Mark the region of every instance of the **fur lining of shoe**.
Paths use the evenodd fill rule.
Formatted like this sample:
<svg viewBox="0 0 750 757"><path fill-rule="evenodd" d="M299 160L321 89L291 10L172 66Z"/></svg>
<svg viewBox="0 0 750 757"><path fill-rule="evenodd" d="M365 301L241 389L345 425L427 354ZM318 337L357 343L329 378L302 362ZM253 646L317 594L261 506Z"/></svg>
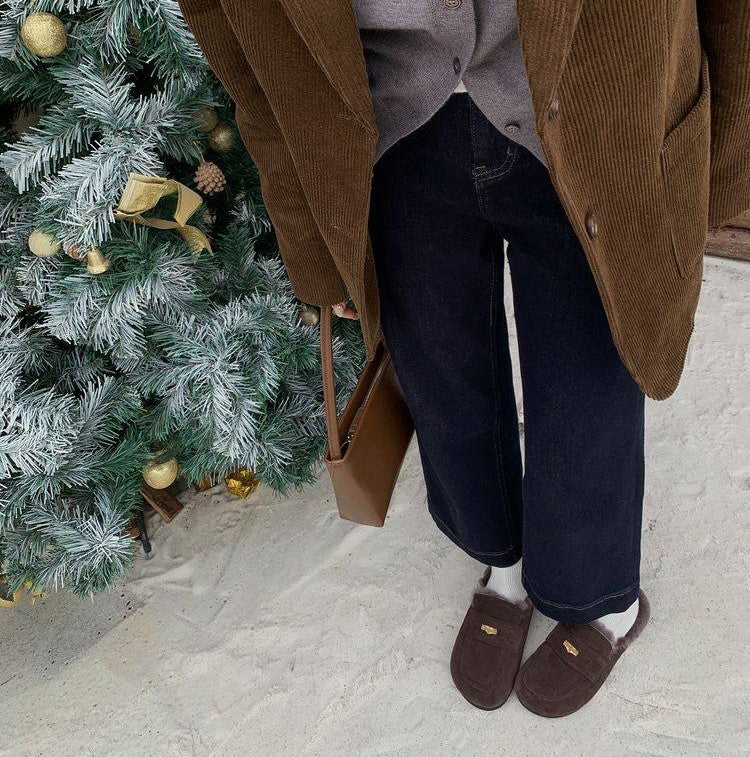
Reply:
<svg viewBox="0 0 750 757"><path fill-rule="evenodd" d="M616 639L613 633L600 622L596 620L589 624L607 639L615 651L624 651L634 640L638 638L647 624L650 618L650 604L644 592L640 589L639 594L639 607L637 616L633 625L623 638Z"/></svg>
<svg viewBox="0 0 750 757"><path fill-rule="evenodd" d="M486 584L489 577L489 568L479 580L476 585L473 593L476 594L489 596L495 599L499 599L522 609L527 610L532 605L530 598L527 596L522 603L512 602L491 589L487 588Z"/></svg>

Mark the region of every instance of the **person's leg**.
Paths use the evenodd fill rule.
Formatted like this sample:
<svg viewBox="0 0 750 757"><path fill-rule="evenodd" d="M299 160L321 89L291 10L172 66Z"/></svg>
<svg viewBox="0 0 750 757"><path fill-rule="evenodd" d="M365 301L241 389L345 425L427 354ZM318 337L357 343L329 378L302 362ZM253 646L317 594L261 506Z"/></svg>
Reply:
<svg viewBox="0 0 750 757"><path fill-rule="evenodd" d="M506 566L519 561L522 535L521 461L502 293L503 242L482 216L474 190L468 97L456 95L426 124L390 149L375 166L370 224L380 294L382 329L415 424L426 482L429 509L439 528L468 554L489 565Z"/></svg>
<svg viewBox="0 0 750 757"><path fill-rule="evenodd" d="M523 394L525 439L524 508L524 583L536 607L551 618L572 623L586 623L609 614L630 611L635 618L639 593L640 541L644 478L644 396L618 356L589 264L543 165L520 148L512 197L502 197L496 208L499 227L507 240L519 344Z"/></svg>
<svg viewBox="0 0 750 757"><path fill-rule="evenodd" d="M525 444L523 536L523 581L535 606L560 622L517 672L514 689L521 703L532 712L552 718L575 712L595 695L626 648L637 638L649 619L649 603L639 588L640 538L644 463L643 444L644 396L617 355L591 269L544 166L524 148L518 147L511 173L501 178L477 174L477 195L484 214L507 240L517 327L523 389ZM509 141L475 110L475 140L487 157L500 152Z"/></svg>
<svg viewBox="0 0 750 757"><path fill-rule="evenodd" d="M474 183L475 160L469 96L455 94L444 108L423 127L389 150L375 168L370 228L380 292L382 328L416 428L427 488L428 506L438 527L468 554L490 565L477 587L451 652L450 671L457 689L473 706L495 710L509 698L517 675L533 609L517 578L522 536L521 457L502 289L503 244L481 213ZM507 149L482 168L500 176L512 161L512 149ZM493 587L487 580L494 574Z"/></svg>
<svg viewBox="0 0 750 757"><path fill-rule="evenodd" d="M516 563L503 567L493 566L485 587L504 599L517 604L523 604L526 600L528 595L522 581L523 569L523 562L520 558Z"/></svg>

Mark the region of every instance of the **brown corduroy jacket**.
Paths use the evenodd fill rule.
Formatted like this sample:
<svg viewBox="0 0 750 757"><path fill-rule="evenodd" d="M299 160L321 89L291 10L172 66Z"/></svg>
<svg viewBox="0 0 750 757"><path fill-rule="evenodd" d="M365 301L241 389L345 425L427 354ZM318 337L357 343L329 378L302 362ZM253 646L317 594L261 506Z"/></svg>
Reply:
<svg viewBox="0 0 750 757"><path fill-rule="evenodd" d="M672 394L681 376L701 283L702 255L708 226L720 225L750 208L750 2L746 0L517 0L519 28L538 129L553 183L587 255L605 308L615 344L627 368L648 395L659 400ZM366 345L370 351L379 332L378 294L367 227L372 172L377 134L362 48L350 0L180 0L183 12L209 62L236 103L239 129L260 173L263 194L296 295L304 301L322 306L342 301L348 291L359 310Z"/></svg>

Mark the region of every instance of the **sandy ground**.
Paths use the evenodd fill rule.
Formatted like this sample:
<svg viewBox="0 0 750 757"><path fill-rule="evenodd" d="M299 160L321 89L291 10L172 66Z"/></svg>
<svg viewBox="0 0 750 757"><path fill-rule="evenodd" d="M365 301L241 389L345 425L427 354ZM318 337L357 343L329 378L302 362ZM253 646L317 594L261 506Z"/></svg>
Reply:
<svg viewBox="0 0 750 757"><path fill-rule="evenodd" d="M116 591L88 603L64 594L0 612L2 732L0 756L106 756L445 755L750 755L748 547L750 484L750 265L708 259L706 285L684 384L669 403L649 403L648 490L644 516L642 579L653 605L653 620L640 641L626 653L600 694L577 715L551 722L528 713L514 698L494 714L472 709L453 689L446 661L481 566L454 548L434 527L424 507L425 492L415 448L411 449L385 530L375 530L338 520L326 479L296 497L283 501L262 490L247 501L234 500L221 488L189 496L185 510L170 524L152 522L153 557L139 560L130 579ZM526 650L534 649L552 625L537 613Z"/></svg>

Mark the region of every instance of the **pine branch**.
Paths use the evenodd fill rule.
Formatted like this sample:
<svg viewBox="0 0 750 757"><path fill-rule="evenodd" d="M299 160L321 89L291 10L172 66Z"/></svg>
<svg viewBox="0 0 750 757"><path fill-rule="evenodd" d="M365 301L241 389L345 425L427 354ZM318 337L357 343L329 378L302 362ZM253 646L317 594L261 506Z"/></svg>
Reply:
<svg viewBox="0 0 750 757"><path fill-rule="evenodd" d="M76 111L68 107L52 106L43 114L37 127L33 127L16 142L10 145L6 151L0 155L0 167L13 181L19 193L24 193L38 184L40 178L58 169L64 160L85 149L91 141L94 133L94 128L83 123Z"/></svg>

